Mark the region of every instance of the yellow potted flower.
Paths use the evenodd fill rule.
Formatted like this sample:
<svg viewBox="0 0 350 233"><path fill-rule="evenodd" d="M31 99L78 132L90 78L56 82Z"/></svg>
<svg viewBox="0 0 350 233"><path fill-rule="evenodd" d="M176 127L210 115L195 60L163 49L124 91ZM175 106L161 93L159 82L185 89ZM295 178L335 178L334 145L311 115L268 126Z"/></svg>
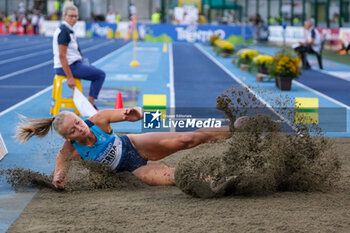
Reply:
<svg viewBox="0 0 350 233"><path fill-rule="evenodd" d="M259 54L256 50L250 49L240 49L236 54L236 55L238 58L237 66L241 68L242 70L246 70L249 65L252 61L254 57L255 57Z"/></svg>
<svg viewBox="0 0 350 233"><path fill-rule="evenodd" d="M212 35L209 39L209 42L211 46L214 46L215 45L215 41L218 40L220 40L220 37L217 35L216 34Z"/></svg>
<svg viewBox="0 0 350 233"><path fill-rule="evenodd" d="M257 81L262 82L264 77L265 77L269 74L268 69L269 65L272 63L273 59L273 57L269 55L261 54L260 54L252 59L252 68L257 70L258 73L257 73L256 77Z"/></svg>
<svg viewBox="0 0 350 233"><path fill-rule="evenodd" d="M285 52L281 52L281 53L276 54L272 62L269 67L269 72L270 76L275 78L276 84L277 87L282 90L290 90L291 88L292 79L296 78L300 75L301 71L299 64L300 64L300 58L293 54Z"/></svg>
<svg viewBox="0 0 350 233"><path fill-rule="evenodd" d="M222 57L228 57L232 55L234 51L234 46L231 42L224 40L217 40L215 41L216 53L218 55L222 54Z"/></svg>

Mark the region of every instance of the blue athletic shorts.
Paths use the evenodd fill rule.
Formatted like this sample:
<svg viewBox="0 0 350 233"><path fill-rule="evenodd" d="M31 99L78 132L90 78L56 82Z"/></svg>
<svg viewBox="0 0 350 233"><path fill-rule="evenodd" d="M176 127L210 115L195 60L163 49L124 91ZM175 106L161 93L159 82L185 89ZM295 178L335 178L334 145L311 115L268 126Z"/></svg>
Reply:
<svg viewBox="0 0 350 233"><path fill-rule="evenodd" d="M121 160L118 165L116 169L119 172L123 171L127 171L132 172L138 168L147 164L147 160L142 157L134 148L131 143L129 139L126 135L122 135L124 136L120 136L120 138L122 142L122 153Z"/></svg>

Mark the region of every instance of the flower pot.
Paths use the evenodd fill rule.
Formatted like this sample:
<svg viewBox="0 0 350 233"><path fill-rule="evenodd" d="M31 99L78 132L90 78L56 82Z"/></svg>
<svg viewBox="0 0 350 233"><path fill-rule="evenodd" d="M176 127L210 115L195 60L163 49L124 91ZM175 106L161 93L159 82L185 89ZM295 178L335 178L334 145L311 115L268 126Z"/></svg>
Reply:
<svg viewBox="0 0 350 233"><path fill-rule="evenodd" d="M243 71L247 70L248 66L247 64L240 64L240 67L242 71Z"/></svg>
<svg viewBox="0 0 350 233"><path fill-rule="evenodd" d="M226 58L231 56L232 55L224 51L221 55L223 58Z"/></svg>
<svg viewBox="0 0 350 233"><path fill-rule="evenodd" d="M277 88L278 86L278 89L280 84L279 83L279 78L275 77L274 80L275 78L275 84Z"/></svg>
<svg viewBox="0 0 350 233"><path fill-rule="evenodd" d="M264 74L266 74L267 76L268 72L268 68L264 65L260 65L258 68L258 72Z"/></svg>
<svg viewBox="0 0 350 233"><path fill-rule="evenodd" d="M277 87L281 90L283 91L286 90L291 90L292 78L285 78L287 77L281 78L282 77L278 77L276 78L278 85Z"/></svg>

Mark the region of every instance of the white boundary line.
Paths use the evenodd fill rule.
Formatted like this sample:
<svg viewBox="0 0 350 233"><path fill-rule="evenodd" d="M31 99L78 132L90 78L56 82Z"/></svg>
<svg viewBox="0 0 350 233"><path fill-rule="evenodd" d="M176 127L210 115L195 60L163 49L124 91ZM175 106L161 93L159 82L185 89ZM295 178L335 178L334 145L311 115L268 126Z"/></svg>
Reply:
<svg viewBox="0 0 350 233"><path fill-rule="evenodd" d="M170 88L170 106L171 108L175 108L175 97L174 80L174 71L173 54L173 46L171 42L169 45L169 51L168 49L169 55L169 70Z"/></svg>
<svg viewBox="0 0 350 233"><path fill-rule="evenodd" d="M1 55L11 54L19 52L23 52L32 50L38 48L42 48L43 46L43 42L40 42L40 44L35 46L27 47L17 48L11 49L7 51L3 52L1 52ZM80 47L82 45L83 45L87 44L91 42L91 40L85 40L81 42L79 42ZM52 45L51 43L46 45L48 46L46 47L50 48L50 51L52 51Z"/></svg>
<svg viewBox="0 0 350 233"><path fill-rule="evenodd" d="M96 49L100 47L102 47L109 44L113 42L112 40L108 41L107 41L101 44L97 44L97 45L87 48L81 51L84 52L88 52L92 50Z"/></svg>
<svg viewBox="0 0 350 233"><path fill-rule="evenodd" d="M34 70L50 64L54 62L51 60L46 62L33 66L17 71L14 72L3 76L0 76L0 80L3 80L19 74L20 74Z"/></svg>
<svg viewBox="0 0 350 233"><path fill-rule="evenodd" d="M101 58L97 60L93 63L91 64L96 65L99 63L115 55L116 54L122 52L120 51L131 45L133 44L129 42L127 43L121 47L114 51Z"/></svg>
<svg viewBox="0 0 350 233"><path fill-rule="evenodd" d="M30 67L17 71L14 72L3 76L0 76L0 80L3 80L19 74L20 74L34 70L38 68L40 68L49 64L53 63L53 61L51 60L46 62ZM112 40L110 41L104 42L104 43L93 46L83 50L83 52L88 52L88 51L96 49L112 42L113 42ZM102 59L99 59L93 63L93 65L100 61ZM121 48L124 47L123 45Z"/></svg>
<svg viewBox="0 0 350 233"><path fill-rule="evenodd" d="M169 78L170 84L169 88L170 94L170 115L175 116L175 97L174 78L174 71L173 52L173 45L174 44L170 43L166 46L168 46L169 60ZM170 131L173 132L175 132L176 131L176 127L171 127Z"/></svg>
<svg viewBox="0 0 350 233"><path fill-rule="evenodd" d="M37 52L33 55L32 53L25 55L15 57L4 60L2 60L0 61L0 65L12 62L21 60L29 58L34 57L48 53L51 53L52 51L52 49L45 49L47 50L43 50L39 52Z"/></svg>
<svg viewBox="0 0 350 233"><path fill-rule="evenodd" d="M333 73L331 72L336 72L338 71L332 71L320 70L316 70L322 73L330 75L336 78L344 80L349 82L350 80L347 78L342 77L336 74L337 73ZM339 71L339 72L346 73L350 73L350 71Z"/></svg>
<svg viewBox="0 0 350 233"><path fill-rule="evenodd" d="M238 78L223 65L220 63L207 52L203 49L197 44L195 44L195 47L199 50L223 70L237 82L246 88L260 101L275 114L282 120L295 130L297 131L296 127L287 119L274 110L272 106L269 104L263 99L258 95L243 82Z"/></svg>
<svg viewBox="0 0 350 233"><path fill-rule="evenodd" d="M5 110L1 112L0 113L0 117L13 110L22 105L39 96L52 89L53 87L53 85L50 86L39 92L18 103ZM94 62L93 64L95 64L99 62L104 60L120 51L121 49L127 47L125 46L131 43L127 43L127 44L121 47L109 54L108 54L105 56Z"/></svg>
<svg viewBox="0 0 350 233"><path fill-rule="evenodd" d="M333 98L326 95L303 84L297 81L293 80L293 84L294 83L299 86L304 88L311 92L313 92L313 93L323 97L324 98L336 104L348 109L349 110L350 110L350 106L349 106L338 101L334 99Z"/></svg>
<svg viewBox="0 0 350 233"><path fill-rule="evenodd" d="M22 105L39 96L52 89L53 87L53 85L50 86L39 92L18 103L5 110L1 112L0 113L0 117L9 112Z"/></svg>

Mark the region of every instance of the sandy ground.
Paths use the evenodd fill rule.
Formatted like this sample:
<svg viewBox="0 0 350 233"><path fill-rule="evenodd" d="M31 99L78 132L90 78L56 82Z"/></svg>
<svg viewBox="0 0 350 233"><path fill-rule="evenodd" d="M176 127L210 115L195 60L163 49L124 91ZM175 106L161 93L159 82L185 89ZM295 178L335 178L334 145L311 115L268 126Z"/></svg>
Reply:
<svg viewBox="0 0 350 233"><path fill-rule="evenodd" d="M335 140L337 152L340 156L342 164L341 173L342 177L334 190L323 192L282 192L261 196L232 196L214 199L204 199L194 198L183 193L176 187L150 187L142 184L137 180L131 179L132 183L131 187L120 189L65 192L58 192L48 189L42 189L33 199L20 216L10 228L8 232L350 232L350 138L336 138ZM218 153L218 147L208 144L190 150L179 152L167 158L163 162L173 167L185 156L205 150L214 153Z"/></svg>

